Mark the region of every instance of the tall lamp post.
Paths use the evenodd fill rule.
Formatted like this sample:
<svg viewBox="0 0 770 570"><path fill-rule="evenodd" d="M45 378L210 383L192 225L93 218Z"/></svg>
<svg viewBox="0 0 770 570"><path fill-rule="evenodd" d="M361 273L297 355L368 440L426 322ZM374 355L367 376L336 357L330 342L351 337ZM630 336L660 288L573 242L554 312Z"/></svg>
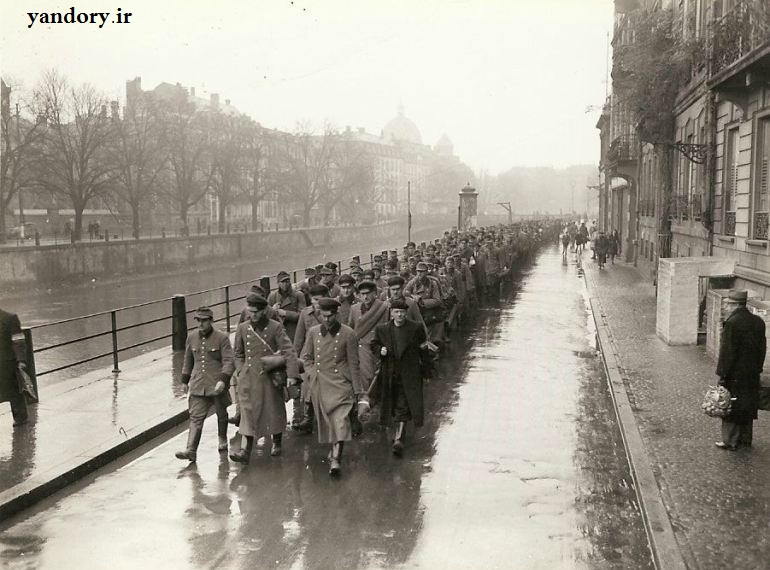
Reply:
<svg viewBox="0 0 770 570"><path fill-rule="evenodd" d="M411 212L411 181L408 181L407 184L408 218L407 222L408 233L408 237L407 242L411 242L412 215Z"/></svg>

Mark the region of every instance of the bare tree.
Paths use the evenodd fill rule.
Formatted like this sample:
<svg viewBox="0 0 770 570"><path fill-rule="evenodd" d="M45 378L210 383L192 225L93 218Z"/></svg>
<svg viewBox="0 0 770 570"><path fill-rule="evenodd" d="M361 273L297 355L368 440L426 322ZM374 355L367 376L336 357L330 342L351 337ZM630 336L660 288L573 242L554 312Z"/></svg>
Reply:
<svg viewBox="0 0 770 570"><path fill-rule="evenodd" d="M5 243L7 231L6 224L6 217L10 203L17 195L21 189L30 184L31 176L31 164L34 158L35 146L41 136L42 130L38 121L22 115L20 110L28 106L18 102L14 105L15 113L11 109L11 88L4 81L0 81L1 102L0 125L0 199L0 243Z"/></svg>
<svg viewBox="0 0 770 570"><path fill-rule="evenodd" d="M123 117L113 117L115 133L110 150L111 160L116 168L116 194L130 206L132 217L132 234L135 239L140 239L141 217L140 210L151 202L161 173L167 164L166 139L163 122L156 104L152 101L138 100L125 109Z"/></svg>
<svg viewBox="0 0 770 570"><path fill-rule="evenodd" d="M330 186L330 181L334 131L327 125L322 135L315 135L305 126L300 125L294 134L280 139L279 150L279 157L281 176L280 181L284 187L286 197L290 203L298 204L302 211L303 225L310 226L311 212L318 204Z"/></svg>
<svg viewBox="0 0 770 570"><path fill-rule="evenodd" d="M250 118L243 116L231 116L219 112L212 114L212 135L211 152L214 175L212 182L212 189L218 198L219 220L219 232L225 232L225 216L227 207L232 201L237 191L244 186L244 169L247 150L250 150L252 124Z"/></svg>
<svg viewBox="0 0 770 570"><path fill-rule="evenodd" d="M107 160L107 149L115 131L106 111L106 99L88 84L72 88L65 78L55 71L46 72L35 91L35 104L37 115L45 118L46 126L42 132L40 152L36 154L34 182L53 194L65 197L73 207L75 215L71 238L75 242L81 239L83 212L89 202L106 194L115 175L114 165Z"/></svg>
<svg viewBox="0 0 770 570"><path fill-rule="evenodd" d="M186 93L181 92L174 100L163 105L163 115L165 124L168 158L171 174L169 183L163 189L163 193L177 206L181 222L187 227L189 209L200 201L210 189L215 172L210 150L211 120L209 113L197 110L193 104L187 100Z"/></svg>
<svg viewBox="0 0 770 570"><path fill-rule="evenodd" d="M336 135L333 140L330 182L329 187L321 199L324 210L324 224L327 224L332 212L336 206L342 204L351 221L356 221L362 207L372 213L374 204L377 200L375 181L375 167L373 158L363 145Z"/></svg>
<svg viewBox="0 0 770 570"><path fill-rule="evenodd" d="M243 164L244 172L244 177L241 189L242 193L249 201L251 208L251 229L256 230L258 223L258 209L260 203L268 193L268 180L272 171L269 161L270 149L270 143L263 130L257 123L250 122L246 135Z"/></svg>

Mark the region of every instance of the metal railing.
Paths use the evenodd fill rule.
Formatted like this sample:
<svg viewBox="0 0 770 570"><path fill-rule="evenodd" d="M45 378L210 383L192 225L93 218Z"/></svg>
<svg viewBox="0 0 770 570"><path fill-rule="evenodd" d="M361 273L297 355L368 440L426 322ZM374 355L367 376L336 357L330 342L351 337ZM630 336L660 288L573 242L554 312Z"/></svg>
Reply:
<svg viewBox="0 0 770 570"><path fill-rule="evenodd" d="M638 148L637 136L634 134L625 134L617 137L611 141L607 154L607 160L611 163L623 162L636 160Z"/></svg>
<svg viewBox="0 0 770 570"><path fill-rule="evenodd" d="M768 231L769 217L768 212L754 212L753 229L753 235L754 239L759 239L768 240Z"/></svg>
<svg viewBox="0 0 770 570"><path fill-rule="evenodd" d="M729 236L735 236L736 228L736 211L728 211L724 213L724 221L723 234Z"/></svg>
<svg viewBox="0 0 770 570"><path fill-rule="evenodd" d="M166 333L121 346L119 333L166 321L173 321L175 317L173 305L174 296L99 312L25 327L29 352L35 355L94 340L109 337L111 349L94 355L57 365L41 371L35 370L35 378L48 375L105 358L112 357L113 373L120 373L120 354L124 352L164 340L173 339L175 327L169 326ZM224 315L216 319L215 322L225 322L226 332L232 331L232 318L239 315L241 310L233 310L233 304L244 301L248 293L234 294L234 289L242 288L256 282L252 280L233 283L218 287L187 293L181 297L187 299L204 295L210 298L220 298L216 301L206 303L210 308L224 307ZM35 349L32 339L32 333L57 326L66 326L95 319L101 319L109 317L110 325L108 329L48 344ZM172 307L169 314L119 326L120 316L137 309L158 305L166 302ZM271 282L276 277L264 276L259 280L262 287L269 293L277 288L277 283L272 287ZM187 309L183 302L184 333L186 338L186 333L197 328L187 326L187 316L196 312L196 308ZM298 283L300 274L304 277L304 270L292 270L293 284ZM374 254L369 254L369 259L360 263L361 268L372 266ZM353 257L337 260L338 271L343 272L343 260L349 264Z"/></svg>
<svg viewBox="0 0 770 570"><path fill-rule="evenodd" d="M765 0L741 0L737 5L712 24L712 34L711 73L715 74L725 69L745 56L758 47L770 41L770 9Z"/></svg>

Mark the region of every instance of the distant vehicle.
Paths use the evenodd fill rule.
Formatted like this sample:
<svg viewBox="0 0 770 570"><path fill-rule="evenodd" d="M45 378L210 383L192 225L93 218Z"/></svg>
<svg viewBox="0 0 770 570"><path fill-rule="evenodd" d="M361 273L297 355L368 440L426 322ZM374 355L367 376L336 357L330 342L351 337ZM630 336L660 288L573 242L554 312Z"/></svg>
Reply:
<svg viewBox="0 0 770 570"><path fill-rule="evenodd" d="M7 239L21 239L22 233L22 226L15 226L7 229L6 234ZM30 222L23 223L24 229L24 239L33 239L36 227L34 223Z"/></svg>

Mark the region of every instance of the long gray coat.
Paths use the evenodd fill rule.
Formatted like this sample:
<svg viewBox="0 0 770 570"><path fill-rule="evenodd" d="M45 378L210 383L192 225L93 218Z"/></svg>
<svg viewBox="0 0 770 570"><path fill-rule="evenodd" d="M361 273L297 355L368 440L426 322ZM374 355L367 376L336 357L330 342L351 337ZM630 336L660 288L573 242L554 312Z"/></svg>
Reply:
<svg viewBox="0 0 770 570"><path fill-rule="evenodd" d="M23 342L13 342L14 337L21 337L22 331L20 321L17 315L0 309L0 402L6 402L18 396L19 392L16 373L18 362L25 362L26 355Z"/></svg>
<svg viewBox="0 0 770 570"><path fill-rule="evenodd" d="M260 437L284 432L287 420L282 388L277 388L263 368L259 358L279 352L286 358L286 370L289 377L298 377L298 363L295 350L282 325L278 321L268 320L263 330L253 328L249 321L239 325L234 339L235 371L232 382L236 387L236 392L240 406L241 418L239 430L242 435ZM269 350L259 337L269 345Z"/></svg>

